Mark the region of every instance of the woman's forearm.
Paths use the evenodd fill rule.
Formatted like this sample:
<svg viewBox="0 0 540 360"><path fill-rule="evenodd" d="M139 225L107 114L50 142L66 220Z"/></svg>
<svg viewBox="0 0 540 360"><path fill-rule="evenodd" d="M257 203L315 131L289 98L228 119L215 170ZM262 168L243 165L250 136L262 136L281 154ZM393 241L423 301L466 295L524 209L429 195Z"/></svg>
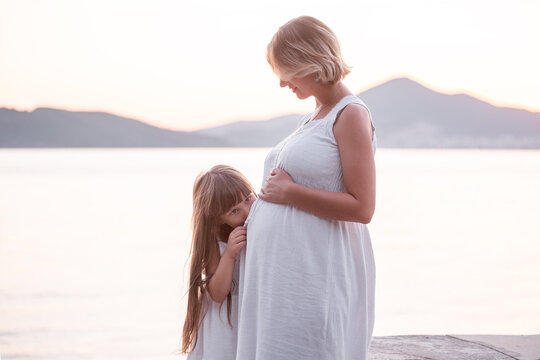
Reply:
<svg viewBox="0 0 540 360"><path fill-rule="evenodd" d="M294 183L290 183L285 190L286 203L290 205L323 218L335 220L358 222L366 224L370 222L374 212L374 201L357 199L353 195L348 193L334 192L311 188Z"/></svg>

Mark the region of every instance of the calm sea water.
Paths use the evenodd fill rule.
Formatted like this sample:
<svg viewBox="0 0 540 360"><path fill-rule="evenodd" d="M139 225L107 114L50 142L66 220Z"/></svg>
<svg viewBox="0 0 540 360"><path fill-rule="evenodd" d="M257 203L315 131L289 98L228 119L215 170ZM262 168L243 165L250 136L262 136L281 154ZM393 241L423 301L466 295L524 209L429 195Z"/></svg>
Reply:
<svg viewBox="0 0 540 360"><path fill-rule="evenodd" d="M185 267L190 238L191 195L192 183L197 173L218 163L231 164L244 172L257 188L261 185L263 161L268 149L201 149L7 150L0 150L0 351L2 359L175 359L184 315ZM378 183L376 214L370 228L377 264L376 335L409 334L525 334L540 333L540 208L540 151L420 150L398 150L380 149L376 154Z"/></svg>

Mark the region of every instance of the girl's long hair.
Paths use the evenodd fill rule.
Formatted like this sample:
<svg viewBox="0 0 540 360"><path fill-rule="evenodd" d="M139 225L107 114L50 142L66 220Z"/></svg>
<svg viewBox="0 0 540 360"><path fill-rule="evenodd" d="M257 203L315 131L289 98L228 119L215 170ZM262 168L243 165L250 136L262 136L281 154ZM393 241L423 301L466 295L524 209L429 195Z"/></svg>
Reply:
<svg viewBox="0 0 540 360"><path fill-rule="evenodd" d="M181 353L190 353L197 345L198 330L204 315L203 308L208 283L211 277L206 273L210 261L213 256L219 255L219 247L216 240L227 241L230 234L233 229L220 221L221 216L243 200L251 193L256 193L249 181L237 170L232 167L224 165L216 165L206 172L199 174L195 181L193 191L192 240L190 255L190 265L187 313L183 328ZM229 324L231 324L230 318L231 308L231 293L227 297L227 312Z"/></svg>

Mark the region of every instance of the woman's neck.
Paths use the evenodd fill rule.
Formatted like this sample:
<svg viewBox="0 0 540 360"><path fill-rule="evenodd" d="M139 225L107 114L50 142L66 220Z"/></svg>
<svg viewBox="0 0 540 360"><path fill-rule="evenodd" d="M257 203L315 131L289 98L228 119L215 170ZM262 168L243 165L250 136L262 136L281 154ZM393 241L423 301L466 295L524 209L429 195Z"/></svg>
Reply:
<svg viewBox="0 0 540 360"><path fill-rule="evenodd" d="M332 85L321 85L317 90L314 96L316 100L316 104L318 108L324 107L328 107L334 105L345 96L353 94L350 91L341 81L337 83Z"/></svg>
<svg viewBox="0 0 540 360"><path fill-rule="evenodd" d="M334 106L344 97L352 94L348 88L340 82L336 84L332 85L320 85L314 95L316 102L316 109L312 118L312 120L316 120L320 118L325 117Z"/></svg>

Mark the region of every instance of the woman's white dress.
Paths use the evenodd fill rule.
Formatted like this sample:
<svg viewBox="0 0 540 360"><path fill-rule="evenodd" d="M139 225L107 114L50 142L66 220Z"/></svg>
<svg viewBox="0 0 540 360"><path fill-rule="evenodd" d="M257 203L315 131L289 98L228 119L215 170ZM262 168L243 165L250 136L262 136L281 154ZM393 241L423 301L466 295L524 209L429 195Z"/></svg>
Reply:
<svg viewBox="0 0 540 360"><path fill-rule="evenodd" d="M369 234L366 225L359 223L327 220L290 206L271 203L258 199L253 205L247 221L247 246L240 259L240 279L237 360L275 360L326 359L331 360L366 359L374 324L375 263ZM322 119L309 121L309 115L298 129L270 151L265 161L264 178L276 167L288 172L295 182L309 187L336 192L345 192L339 150L333 131L333 125L339 112L350 103L365 105L357 96L346 96ZM375 152L376 141L374 136L372 145Z"/></svg>
<svg viewBox="0 0 540 360"><path fill-rule="evenodd" d="M188 360L234 360L236 356L237 332L238 300L238 278L239 260L237 259L233 275L233 284L231 290L231 320L232 326L228 323L227 310L227 301L220 304L213 301L207 291L204 301L203 311L205 312L203 320L198 332L198 340L195 348L187 357ZM227 244L219 240L220 255L224 254Z"/></svg>

